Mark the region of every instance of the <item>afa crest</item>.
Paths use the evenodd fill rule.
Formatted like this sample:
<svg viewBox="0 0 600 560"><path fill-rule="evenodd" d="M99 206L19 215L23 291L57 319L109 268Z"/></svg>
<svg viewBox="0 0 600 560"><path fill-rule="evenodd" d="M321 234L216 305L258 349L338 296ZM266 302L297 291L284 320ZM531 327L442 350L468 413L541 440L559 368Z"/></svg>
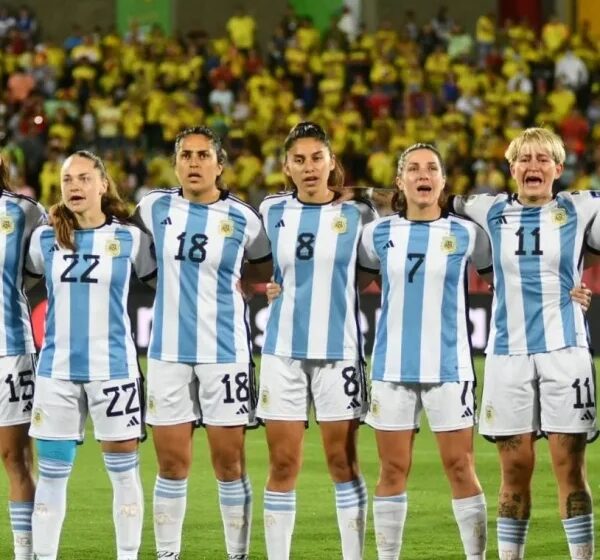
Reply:
<svg viewBox="0 0 600 560"><path fill-rule="evenodd" d="M263 389L260 394L260 397L261 405L266 408L268 407L270 403L270 399L269 392L267 389Z"/></svg>
<svg viewBox="0 0 600 560"><path fill-rule="evenodd" d="M551 215L552 222L559 227L567 223L568 217L566 210L563 208L559 207L552 210Z"/></svg>
<svg viewBox="0 0 600 560"><path fill-rule="evenodd" d="M120 241L117 239L109 239L106 243L105 248L105 252L108 256L115 257L120 256Z"/></svg>
<svg viewBox="0 0 600 560"><path fill-rule="evenodd" d="M37 407L33 410L32 417L32 424L35 426L39 426L42 424L43 418L43 413L41 409Z"/></svg>
<svg viewBox="0 0 600 560"><path fill-rule="evenodd" d="M373 399L370 405L370 409L371 415L375 417L379 416L380 412L380 404L377 399Z"/></svg>
<svg viewBox="0 0 600 560"><path fill-rule="evenodd" d="M229 237L233 235L234 231L234 223L233 221L229 219L225 219L220 222L219 227L219 234L225 237Z"/></svg>
<svg viewBox="0 0 600 560"><path fill-rule="evenodd" d="M346 233L347 229L347 221L346 217L340 215L333 220L331 225L332 229L335 233L340 234Z"/></svg>
<svg viewBox="0 0 600 560"><path fill-rule="evenodd" d="M0 218L0 232L6 235L13 233L15 228L13 217L5 215L1 215Z"/></svg>
<svg viewBox="0 0 600 560"><path fill-rule="evenodd" d="M447 235L442 238L441 245L441 251L446 254L452 254L456 252L457 248L457 238L453 235Z"/></svg>

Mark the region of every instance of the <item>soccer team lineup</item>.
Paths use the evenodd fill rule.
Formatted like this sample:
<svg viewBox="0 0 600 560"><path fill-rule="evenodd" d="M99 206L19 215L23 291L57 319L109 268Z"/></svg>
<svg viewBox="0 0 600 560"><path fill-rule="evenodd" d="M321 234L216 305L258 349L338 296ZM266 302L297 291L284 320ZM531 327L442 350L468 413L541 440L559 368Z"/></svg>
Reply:
<svg viewBox="0 0 600 560"><path fill-rule="evenodd" d="M226 155L218 136L205 125L184 129L175 140L174 164L180 187L150 191L130 215L99 156L83 149L70 155L61 166L61 200L47 211L32 199L13 193L3 173L2 195L4 372L1 442L4 450L13 444L22 463L8 468L15 558L57 559L69 478L89 415L112 487L117 559L138 559L144 513L138 447L146 423L151 427L158 468L152 502L156 558L180 558L194 426L204 425L215 475L228 559L249 558L253 492L243 456L246 427L262 421L270 455L264 497L264 536L268 558L290 558L304 435L312 406L321 434L326 463L333 485L342 557L363 558L369 491L358 464L357 433L362 419L374 429L380 470L371 501L378 558L399 558L408 506L407 487L414 439L423 410L434 435L452 496L452 507L466 558L485 558L487 542L487 502L474 467L475 379L469 339L465 283L468 262L493 286L494 297L478 432L496 440L502 477L496 520L499 558L522 558L528 527L535 442L539 431L546 433L558 489L560 514L572 558L593 558L594 536L591 493L584 474L586 442L596 431L595 382L584 313L592 295L580 282L583 249L592 257L600 250L600 197L593 191L552 195L552 185L564 162L564 147L559 136L543 128L525 129L509 146L505 155L519 187L517 195L446 197L444 160L434 145L417 142L399 156L392 212L379 218L373 204L342 187L343 172L323 128L310 121L294 126L285 141L284 169L291 189L264 199L258 212L222 187L220 181ZM131 272L156 290L147 364L147 407L127 310ZM381 306L371 358L369 398L358 314L359 291L374 281L381 285ZM269 307L257 392L246 306L253 284L266 282ZM43 278L48 297L43 344L37 358L23 289ZM31 471L31 439L37 452L36 486Z"/></svg>
<svg viewBox="0 0 600 560"><path fill-rule="evenodd" d="M227 97L218 79L211 118L177 119L172 136L158 141L168 146L167 172L177 179L171 187L146 188L131 205L115 180L113 145L98 140L98 149L70 149L51 161L56 179L52 204L28 196L13 174L15 163L0 144L0 446L4 469L0 478L0 499L9 503L0 523L0 560L115 559L210 560L367 559L521 560L527 558L594 560L595 550L594 492L600 495L596 376L587 315L599 312L582 274L600 263L600 190L555 188L569 165L570 139L539 123L515 127L502 149L503 164L515 188L456 193L448 187L451 171L443 138L418 137L395 152L389 188L351 186L335 130L314 111L286 127L274 160L285 187L251 202L228 185L228 141L215 107ZM468 285L477 275L491 301L484 358L473 351ZM147 353L141 353L128 310L131 294L140 281L153 295ZM361 327L361 300L366 290L379 295L370 348ZM248 317L252 297L266 297L268 303L258 350ZM42 338L34 337L31 313L33 290L43 290L46 299ZM240 48L250 60L253 48ZM0 6L0 23L8 21Z"/></svg>

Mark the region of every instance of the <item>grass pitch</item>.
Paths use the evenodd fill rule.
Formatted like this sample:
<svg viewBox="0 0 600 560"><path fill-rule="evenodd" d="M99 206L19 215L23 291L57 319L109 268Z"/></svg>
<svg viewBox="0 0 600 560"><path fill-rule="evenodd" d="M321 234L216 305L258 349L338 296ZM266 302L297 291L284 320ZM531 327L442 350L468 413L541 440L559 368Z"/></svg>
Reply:
<svg viewBox="0 0 600 560"><path fill-rule="evenodd" d="M416 439L413 464L408 490L409 507L401 559L459 560L464 558L450 503L449 487L443 474L435 440L425 425ZM112 521L110 484L103 465L99 445L93 439L90 428L86 443L78 449L75 466L69 483L67 515L61 538L60 560L110 560L116 557ZM304 464L297 490L297 515L292 551L292 559L324 560L341 558L335 511L334 491L326 470L317 426L313 423L306 433ZM188 560L213 560L226 558L215 480L210 466L205 434L198 429L195 435L194 462L190 479L182 558ZM527 559L563 560L569 556L557 508L557 499L545 439L538 442L538 458L534 482L533 511L527 546ZM254 491L254 516L251 558L257 560L266 558L262 526L262 495L267 469L267 451L263 430L249 431L247 439L247 460ZM499 471L496 448L478 436L476 440L477 470L488 501L489 523L488 558L497 558L495 524ZM146 509L141 560L153 559L152 494L156 468L150 430L149 439L141 447L141 460ZM361 430L359 443L362 469L372 497L378 470L376 449L372 430L365 425ZM597 512L600 502L600 441L588 447L588 473ZM0 521L0 560L9 559L12 540L7 508L3 509ZM371 509L369 515L365 559L376 559ZM6 477L0 474L0 503L6 503L7 495ZM482 359L476 361L477 371L482 371Z"/></svg>

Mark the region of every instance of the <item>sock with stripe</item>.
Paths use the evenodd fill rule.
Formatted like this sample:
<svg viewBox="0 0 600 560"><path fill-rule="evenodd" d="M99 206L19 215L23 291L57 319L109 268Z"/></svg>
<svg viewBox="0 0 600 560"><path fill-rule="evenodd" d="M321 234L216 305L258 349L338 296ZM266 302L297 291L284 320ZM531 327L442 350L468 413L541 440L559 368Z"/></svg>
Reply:
<svg viewBox="0 0 600 560"><path fill-rule="evenodd" d="M143 517L143 496L139 471L139 455L137 451L125 453L103 453L104 461L113 489L113 519L116 533L117 553L117 560L137 560L141 541Z"/></svg>
<svg viewBox="0 0 600 560"><path fill-rule="evenodd" d="M269 559L285 560L290 558L292 536L294 528L296 511L296 494L295 490L287 492L277 492L265 490L264 497L264 524L267 555Z"/></svg>
<svg viewBox="0 0 600 560"><path fill-rule="evenodd" d="M66 510L66 494L68 479L72 469L72 463L50 458L39 457L39 477L36 490L34 510L32 516L32 530L33 550L39 560L55 560L57 556L60 537Z"/></svg>
<svg viewBox="0 0 600 560"><path fill-rule="evenodd" d="M593 514L586 514L566 519L562 521L566 535L571 559L584 560L592 560L594 557L594 523Z"/></svg>
<svg viewBox="0 0 600 560"><path fill-rule="evenodd" d="M498 552L500 560L523 560L525 551L525 543L529 524L529 520L518 520L510 518L498 517L497 523Z"/></svg>
<svg viewBox="0 0 600 560"><path fill-rule="evenodd" d="M219 501L225 536L226 548L229 558L243 559L249 554L250 531L252 518L252 490L249 478L245 475L240 479L233 481L218 481L218 487Z"/></svg>
<svg viewBox="0 0 600 560"><path fill-rule="evenodd" d="M481 494L473 496L465 498L452 500L452 506L454 514L459 530L465 554L467 560L484 560L487 543L487 516L485 496Z"/></svg>
<svg viewBox="0 0 600 560"><path fill-rule="evenodd" d="M181 548L182 531L187 499L187 479L175 480L167 479L157 476L154 491L154 529L157 554L157 558L178 558Z"/></svg>
<svg viewBox="0 0 600 560"><path fill-rule="evenodd" d="M379 560L397 560L401 552L403 534L407 513L407 495L406 492L398 495L380 497L374 495L373 510L377 552Z"/></svg>
<svg viewBox="0 0 600 560"><path fill-rule="evenodd" d="M13 536L14 550L14 560L33 560L32 537L31 520L33 509L33 502L27 502L9 501L9 507L10 519Z"/></svg>
<svg viewBox="0 0 600 560"><path fill-rule="evenodd" d="M335 490L337 517L342 547L342 556L344 560L359 560L363 558L363 553L367 511L367 489L363 477L361 477L348 482L335 484Z"/></svg>

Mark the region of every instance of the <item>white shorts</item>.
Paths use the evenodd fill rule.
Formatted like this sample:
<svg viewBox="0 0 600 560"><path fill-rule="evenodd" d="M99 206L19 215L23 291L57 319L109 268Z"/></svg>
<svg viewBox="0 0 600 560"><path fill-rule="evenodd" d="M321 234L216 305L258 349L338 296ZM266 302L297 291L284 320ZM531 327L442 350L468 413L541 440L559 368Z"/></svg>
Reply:
<svg viewBox="0 0 600 560"><path fill-rule="evenodd" d="M367 405L364 370L359 361L347 360L334 361L305 359L300 360L272 355L263 355L261 362L260 387L257 414L261 419L297 421L308 421L311 404L314 404L316 421L330 421L345 420L364 417Z"/></svg>
<svg viewBox="0 0 600 560"><path fill-rule="evenodd" d="M34 394L34 382L35 360L33 355L27 354L23 355L0 357L0 427L30 423Z"/></svg>
<svg viewBox="0 0 600 560"><path fill-rule="evenodd" d="M487 355L486 360L479 433L490 436L508 436L540 431L563 433L590 433L596 430L595 374L589 350L585 348L571 347L550 352L525 355Z"/></svg>
<svg viewBox="0 0 600 560"><path fill-rule="evenodd" d="M375 429L387 431L413 430L419 428L421 412L425 410L432 432L440 432L458 430L473 427L475 419L474 381L434 383L404 383L373 380L371 386L370 407L366 422Z"/></svg>
<svg viewBox="0 0 600 560"><path fill-rule="evenodd" d="M148 358L148 391L147 424L152 425L173 425L189 422L214 426L252 426L255 422L256 394L254 372L252 365L248 363L209 364L192 364L168 362Z"/></svg>
<svg viewBox="0 0 600 560"><path fill-rule="evenodd" d="M73 440L83 441L85 424L89 412L94 425L95 438L100 441L122 441L141 438L143 434L143 408L140 401L143 390L141 386L141 379L128 379L82 382L75 382L39 376L36 379L36 387L30 431L30 436L40 439Z"/></svg>

